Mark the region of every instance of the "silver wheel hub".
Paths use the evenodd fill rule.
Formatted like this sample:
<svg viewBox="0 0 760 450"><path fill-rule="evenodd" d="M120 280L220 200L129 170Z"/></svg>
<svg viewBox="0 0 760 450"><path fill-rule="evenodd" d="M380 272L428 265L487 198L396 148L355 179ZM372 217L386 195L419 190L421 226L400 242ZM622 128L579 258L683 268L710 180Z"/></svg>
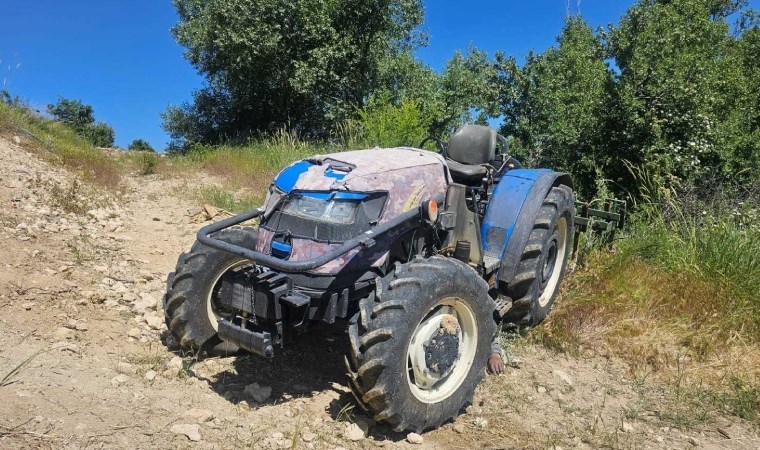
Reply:
<svg viewBox="0 0 760 450"><path fill-rule="evenodd" d="M408 384L413 394L420 400L427 403L435 403L448 397L456 391L465 379L473 362L477 345L477 327L472 310L459 298L451 297L443 300L433 307L418 325L410 340L407 355Z"/></svg>

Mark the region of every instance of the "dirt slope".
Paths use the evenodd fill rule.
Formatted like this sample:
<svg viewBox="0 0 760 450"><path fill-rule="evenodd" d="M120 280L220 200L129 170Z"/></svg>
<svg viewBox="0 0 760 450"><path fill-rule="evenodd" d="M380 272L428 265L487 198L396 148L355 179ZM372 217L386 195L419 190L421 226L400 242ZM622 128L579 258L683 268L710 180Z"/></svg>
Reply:
<svg viewBox="0 0 760 450"><path fill-rule="evenodd" d="M355 410L345 383L341 360L346 342L339 330L323 330L307 337L270 363L254 356L194 361L179 357L166 333L160 308L166 274L172 270L178 254L189 247L200 224L192 222L186 212L196 206L182 194L193 187L174 179L135 175L126 178L127 192L117 200L95 192L87 193L88 204L76 204L85 195L81 187L72 188L73 176L40 160L17 145L0 139L0 403L0 448L42 447L199 448L550 448L687 448L698 446L721 448L760 448L757 431L731 418L718 418L689 431L665 424L656 418L658 392L633 381L623 362L597 357L574 359L531 346L519 346L513 351L520 360L501 377L489 377L478 390L474 404L456 422L424 435L422 444L411 444L405 434L395 434ZM252 383L271 388L270 397L258 404L244 391Z"/></svg>

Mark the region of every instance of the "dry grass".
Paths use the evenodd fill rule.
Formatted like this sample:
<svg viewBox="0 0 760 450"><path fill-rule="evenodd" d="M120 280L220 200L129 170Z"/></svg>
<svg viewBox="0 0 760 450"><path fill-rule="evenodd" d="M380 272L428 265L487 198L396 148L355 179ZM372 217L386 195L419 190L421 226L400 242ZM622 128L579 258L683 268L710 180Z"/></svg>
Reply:
<svg viewBox="0 0 760 450"><path fill-rule="evenodd" d="M121 170L117 162L112 158L95 148L88 142L63 125L43 118L27 108L20 106L11 106L0 102L0 133L8 137L19 136L29 149L35 151L46 159L73 170L85 181L94 183L101 187L116 189L120 186Z"/></svg>
<svg viewBox="0 0 760 450"><path fill-rule="evenodd" d="M707 419L709 410L726 411L752 421L760 421L760 338L755 331L755 319L746 308L746 300L727 283L716 283L709 278L683 270L665 270L632 255L615 255L602 251L593 255L587 266L570 276L562 297L547 322L532 333L532 338L551 348L574 355L590 353L621 357L627 361L634 376L649 379L663 390L664 401L663 418L684 426L693 425Z"/></svg>

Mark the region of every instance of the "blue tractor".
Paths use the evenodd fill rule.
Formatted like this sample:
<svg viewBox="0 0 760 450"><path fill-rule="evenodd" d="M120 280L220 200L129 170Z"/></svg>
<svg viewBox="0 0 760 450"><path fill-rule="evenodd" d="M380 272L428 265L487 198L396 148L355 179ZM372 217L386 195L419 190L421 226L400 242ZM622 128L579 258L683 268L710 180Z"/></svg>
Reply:
<svg viewBox="0 0 760 450"><path fill-rule="evenodd" d="M468 125L457 131L446 144L436 140L440 153L413 148L374 149L328 154L299 161L285 168L271 184L264 206L200 229L192 249L179 257L175 272L169 274L164 306L167 325L186 350L225 354L242 349L270 359L297 334L306 333L315 322L344 323L350 348L345 358L349 383L359 405L375 418L398 431L431 429L455 417L470 400L482 377L499 321L530 326L541 322L551 310L571 253L574 225L574 196L570 176L545 169L525 169L507 153L507 141L488 127ZM259 221L255 227L237 226L253 219Z"/></svg>

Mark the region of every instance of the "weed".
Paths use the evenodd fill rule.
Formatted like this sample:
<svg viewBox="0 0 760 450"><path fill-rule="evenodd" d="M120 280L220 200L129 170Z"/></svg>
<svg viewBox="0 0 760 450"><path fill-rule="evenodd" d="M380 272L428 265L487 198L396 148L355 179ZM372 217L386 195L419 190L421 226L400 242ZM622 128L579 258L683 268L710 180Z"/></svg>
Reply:
<svg viewBox="0 0 760 450"><path fill-rule="evenodd" d="M156 153L152 152L139 152L140 168L139 173L142 175L148 175L155 174L160 161L160 157Z"/></svg>
<svg viewBox="0 0 760 450"><path fill-rule="evenodd" d="M26 136L31 144L29 149L36 151L49 160L74 170L85 180L109 189L115 189L119 186L121 177L119 166L115 160L94 147L90 143L62 124L45 118L22 104L8 104L0 101L0 132L11 132Z"/></svg>
<svg viewBox="0 0 760 450"><path fill-rule="evenodd" d="M348 402L342 406L337 415L336 420L339 421L354 422L353 409L354 411L355 406L352 402Z"/></svg>
<svg viewBox="0 0 760 450"><path fill-rule="evenodd" d="M15 383L17 377L23 373L33 360L42 354L47 352L52 349L42 349L37 351L11 369L0 381L0 387L4 387L9 385Z"/></svg>
<svg viewBox="0 0 760 450"><path fill-rule="evenodd" d="M234 213L250 210L260 206L263 200L259 195L249 193L244 191L234 194L218 186L208 186L198 190L197 195L199 203L208 204Z"/></svg>
<svg viewBox="0 0 760 450"><path fill-rule="evenodd" d="M53 204L68 213L72 212L79 215L84 213L90 209L93 205L90 196L85 191L81 183L76 178L69 184L63 187L60 183L52 182L48 182L48 190Z"/></svg>

